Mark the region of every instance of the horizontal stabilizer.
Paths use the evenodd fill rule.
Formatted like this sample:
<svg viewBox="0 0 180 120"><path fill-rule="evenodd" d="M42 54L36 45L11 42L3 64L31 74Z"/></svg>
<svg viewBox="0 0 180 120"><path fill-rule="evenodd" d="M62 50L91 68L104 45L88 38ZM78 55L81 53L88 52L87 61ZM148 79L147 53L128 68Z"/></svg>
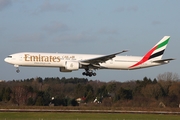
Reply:
<svg viewBox="0 0 180 120"><path fill-rule="evenodd" d="M172 60L176 60L172 58L168 58L170 59L165 59L153 61L154 62L159 63L170 62Z"/></svg>

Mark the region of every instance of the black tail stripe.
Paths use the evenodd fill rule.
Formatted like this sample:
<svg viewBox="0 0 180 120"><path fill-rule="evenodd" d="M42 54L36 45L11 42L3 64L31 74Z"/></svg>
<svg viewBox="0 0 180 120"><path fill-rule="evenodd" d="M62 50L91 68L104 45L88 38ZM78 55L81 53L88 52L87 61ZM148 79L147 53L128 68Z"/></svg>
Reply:
<svg viewBox="0 0 180 120"><path fill-rule="evenodd" d="M163 50L151 55L149 58L150 59L157 57L163 54L165 50L166 49Z"/></svg>

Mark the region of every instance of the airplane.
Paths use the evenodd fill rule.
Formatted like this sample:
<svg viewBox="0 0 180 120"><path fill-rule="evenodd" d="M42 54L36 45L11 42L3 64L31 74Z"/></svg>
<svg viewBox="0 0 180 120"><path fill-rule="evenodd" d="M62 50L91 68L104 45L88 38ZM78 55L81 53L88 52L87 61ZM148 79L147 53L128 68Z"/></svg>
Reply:
<svg viewBox="0 0 180 120"><path fill-rule="evenodd" d="M49 53L29 52L24 52L12 54L8 56L4 59L6 63L13 64L15 68L16 66L16 72L18 73L20 72L19 67L20 66L33 67L54 67L59 68L60 72L70 72L75 71L80 69L84 69L86 71L81 74L91 77L92 76L96 76L95 70L100 69L104 69L125 70L131 70L144 68L162 65L169 63L171 60L175 60L172 58L166 59L162 59L163 54L165 50L170 39L170 36L165 36L153 47L143 56L116 56L119 54L123 54L121 53L127 52L127 50L123 50L123 51L107 55L84 54L56 53Z"/></svg>

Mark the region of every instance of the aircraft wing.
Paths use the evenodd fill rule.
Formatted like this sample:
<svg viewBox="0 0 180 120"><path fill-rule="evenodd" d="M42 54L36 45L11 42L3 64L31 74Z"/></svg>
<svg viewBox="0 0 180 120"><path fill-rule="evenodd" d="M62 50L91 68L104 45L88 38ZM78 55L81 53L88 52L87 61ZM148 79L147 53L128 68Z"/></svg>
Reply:
<svg viewBox="0 0 180 120"><path fill-rule="evenodd" d="M154 62L159 63L170 62L172 60L176 60L172 58L168 58L170 59L165 59L153 61Z"/></svg>
<svg viewBox="0 0 180 120"><path fill-rule="evenodd" d="M100 64L98 63L102 63L107 61L113 58L118 54L120 54L126 52L127 52L127 50L123 50L123 51L112 54L99 57L85 60L80 61L81 64L84 65L90 65L90 64L95 66L98 65Z"/></svg>

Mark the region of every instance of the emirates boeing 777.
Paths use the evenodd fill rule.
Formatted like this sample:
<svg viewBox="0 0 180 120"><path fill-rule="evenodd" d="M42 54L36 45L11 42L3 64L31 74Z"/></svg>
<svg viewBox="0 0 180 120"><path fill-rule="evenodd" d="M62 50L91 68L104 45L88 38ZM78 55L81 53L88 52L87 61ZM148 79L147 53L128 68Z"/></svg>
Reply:
<svg viewBox="0 0 180 120"><path fill-rule="evenodd" d="M123 51L112 54L107 55L103 55L83 54L76 54L56 53L49 53L29 52L24 52L12 54L8 56L5 58L5 62L12 64L17 68L16 72L18 73L20 72L19 67L20 66L35 67L54 67L59 68L60 72L71 72L76 70L83 69L86 71L81 74L91 77L91 76L95 76L96 74L94 71L98 69L106 69L127 70L131 70L145 68L150 67L157 66L169 63L170 61L175 59L170 58L168 59L162 59L163 54L165 50L170 39L170 36L164 36L158 43L143 56L117 56L117 55L122 53L127 52L127 50L123 50Z"/></svg>

